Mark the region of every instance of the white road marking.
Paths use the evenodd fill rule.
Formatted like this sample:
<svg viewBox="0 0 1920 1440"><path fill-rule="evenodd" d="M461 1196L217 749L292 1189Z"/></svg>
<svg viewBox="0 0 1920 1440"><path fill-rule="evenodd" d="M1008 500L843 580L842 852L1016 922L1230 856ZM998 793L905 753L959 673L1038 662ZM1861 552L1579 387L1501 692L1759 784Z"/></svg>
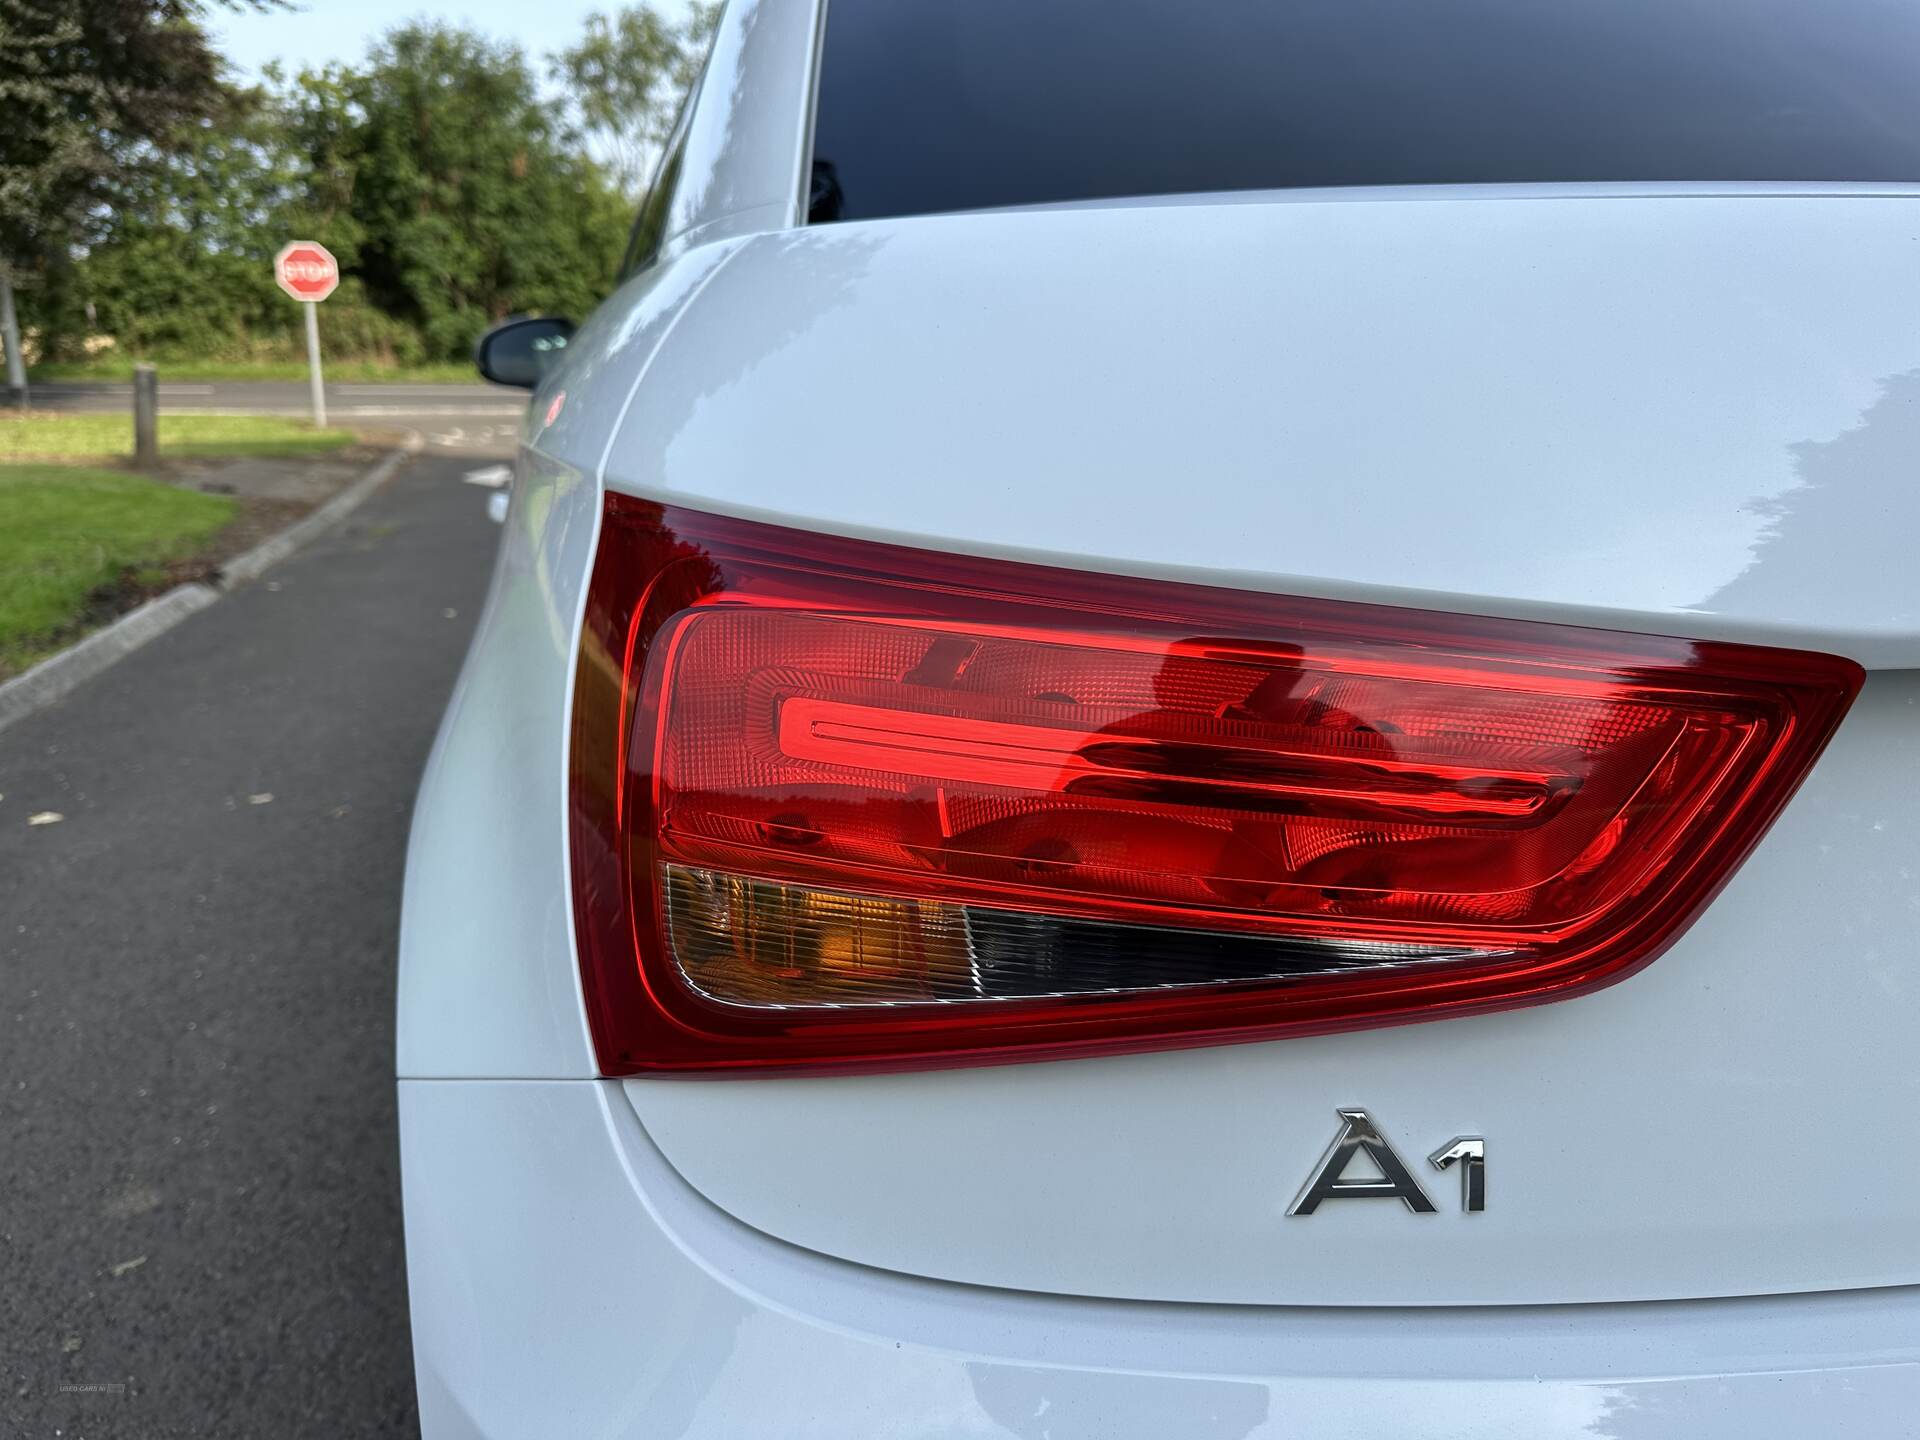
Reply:
<svg viewBox="0 0 1920 1440"><path fill-rule="evenodd" d="M424 418L517 418L523 413L521 409L440 407L372 406L336 406L329 409L330 415L359 418L419 417ZM173 413L217 414L234 415L255 414L305 418L312 413L309 406L278 406L241 409L217 407L173 407Z"/></svg>
<svg viewBox="0 0 1920 1440"><path fill-rule="evenodd" d="M129 398L133 392L132 384L118 384L110 386L77 388L44 383L31 386L32 393L51 397L70 398ZM161 383L157 388L159 395L210 395L215 393L215 386L209 384L197 385Z"/></svg>
<svg viewBox="0 0 1920 1440"><path fill-rule="evenodd" d="M505 406L477 404L466 406L356 406L343 408L339 413L361 417L384 416L468 417L520 417L524 412L525 406Z"/></svg>
<svg viewBox="0 0 1920 1440"><path fill-rule="evenodd" d="M369 384L364 385L345 384L328 386L329 392L347 395L353 394L445 397L451 392L457 393L463 390L471 391L473 387L457 385L391 385ZM489 398L499 398L499 390L487 390L479 393Z"/></svg>
<svg viewBox="0 0 1920 1440"><path fill-rule="evenodd" d="M502 405L478 401L463 405L359 405L330 407L331 413L360 418L407 417L520 418L525 412L525 405ZM282 404L250 406L222 405L178 405L165 407L169 413L232 415L266 415L299 417L310 414L310 406L302 404ZM43 387L35 387L34 393L54 398L79 398L105 401L130 398L130 389L121 392L81 391L69 397L60 397ZM198 395L214 395L215 387L208 386L180 392ZM72 413L117 413L104 408L90 411L78 410ZM170 392L162 386L161 395L165 398Z"/></svg>
<svg viewBox="0 0 1920 1440"><path fill-rule="evenodd" d="M443 415L447 417L462 415L468 419L479 419L488 415L502 419L519 419L527 411L523 405L402 405L348 405L341 415Z"/></svg>
<svg viewBox="0 0 1920 1440"><path fill-rule="evenodd" d="M464 483L496 488L509 484L512 477L512 470L507 464L496 464L467 471L463 477Z"/></svg>

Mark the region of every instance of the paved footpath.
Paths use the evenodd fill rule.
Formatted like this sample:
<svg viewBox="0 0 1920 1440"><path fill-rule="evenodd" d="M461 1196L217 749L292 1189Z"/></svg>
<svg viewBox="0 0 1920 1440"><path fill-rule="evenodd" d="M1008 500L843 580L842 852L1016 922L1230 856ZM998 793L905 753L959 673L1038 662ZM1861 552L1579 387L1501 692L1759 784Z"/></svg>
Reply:
<svg viewBox="0 0 1920 1440"><path fill-rule="evenodd" d="M405 1301L392 1074L394 955L406 831L417 781L475 621L500 531L485 517L485 490L460 482L473 461L418 459L330 536L197 615L54 706L0 733L0 1387L0 1435L79 1437L355 1437L414 1433L414 1400Z"/></svg>

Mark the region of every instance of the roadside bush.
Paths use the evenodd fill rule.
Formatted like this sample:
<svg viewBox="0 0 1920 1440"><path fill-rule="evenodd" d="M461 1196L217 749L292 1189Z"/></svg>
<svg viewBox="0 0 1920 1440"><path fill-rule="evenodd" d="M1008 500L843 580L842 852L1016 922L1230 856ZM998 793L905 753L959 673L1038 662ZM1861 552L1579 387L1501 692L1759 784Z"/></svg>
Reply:
<svg viewBox="0 0 1920 1440"><path fill-rule="evenodd" d="M541 92L523 52L458 27L419 22L394 28L359 65L333 65L286 80L270 69L266 87L228 92L220 110L127 157L83 238L22 287L23 316L47 361L84 366L110 336L114 361L289 362L304 359L303 317L272 279L271 256L290 238L324 243L341 263L344 282L320 312L324 355L386 367L464 360L486 327L512 313L584 314L611 285L632 209L566 118Z"/></svg>

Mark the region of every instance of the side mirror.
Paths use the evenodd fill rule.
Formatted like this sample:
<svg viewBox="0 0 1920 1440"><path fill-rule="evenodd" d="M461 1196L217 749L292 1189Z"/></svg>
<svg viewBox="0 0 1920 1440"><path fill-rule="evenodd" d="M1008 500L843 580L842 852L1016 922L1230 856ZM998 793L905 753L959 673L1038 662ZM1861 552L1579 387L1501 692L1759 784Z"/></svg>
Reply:
<svg viewBox="0 0 1920 1440"><path fill-rule="evenodd" d="M483 335L476 346L475 363L482 377L497 384L528 389L536 388L564 350L575 329L573 322L560 317L514 318L498 324Z"/></svg>

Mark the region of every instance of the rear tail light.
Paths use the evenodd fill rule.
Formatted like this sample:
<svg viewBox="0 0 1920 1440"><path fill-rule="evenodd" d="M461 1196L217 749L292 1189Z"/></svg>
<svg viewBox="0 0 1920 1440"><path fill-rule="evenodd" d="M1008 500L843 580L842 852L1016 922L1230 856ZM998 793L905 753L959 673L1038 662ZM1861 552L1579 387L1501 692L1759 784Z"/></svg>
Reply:
<svg viewBox="0 0 1920 1440"><path fill-rule="evenodd" d="M1856 664L1825 655L1264 595L922 552L705 516L611 495L590 590L578 670L571 763L574 902L593 1032L605 1073L914 1066L1217 1042L1427 1019L1575 995L1630 974L1672 940L1726 879L1806 773L1862 682Z"/></svg>

